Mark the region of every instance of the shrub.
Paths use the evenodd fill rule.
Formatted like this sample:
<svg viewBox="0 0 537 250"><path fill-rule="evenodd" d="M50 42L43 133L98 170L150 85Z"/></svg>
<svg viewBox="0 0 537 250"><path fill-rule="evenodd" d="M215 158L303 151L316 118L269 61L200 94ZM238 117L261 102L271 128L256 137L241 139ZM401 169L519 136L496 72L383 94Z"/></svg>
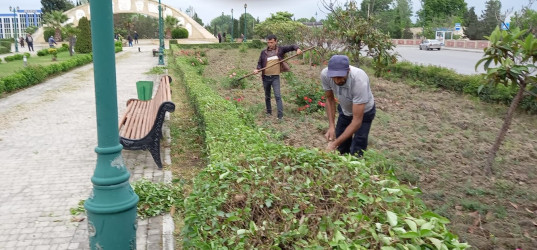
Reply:
<svg viewBox="0 0 537 250"><path fill-rule="evenodd" d="M0 79L0 94L4 93L6 91L5 89L5 85L4 81Z"/></svg>
<svg viewBox="0 0 537 250"><path fill-rule="evenodd" d="M172 39L181 39L188 38L188 30L184 28L180 27L179 27L172 30Z"/></svg>
<svg viewBox="0 0 537 250"><path fill-rule="evenodd" d="M75 47L75 51L78 53L88 53L92 52L91 31L90 26L90 22L86 17L82 17L79 21L78 27L80 31L77 43Z"/></svg>
<svg viewBox="0 0 537 250"><path fill-rule="evenodd" d="M46 27L45 29L44 27L44 40L48 43L50 36L55 37L55 31L54 29L50 27ZM65 36L64 32L60 32L61 34L61 40L64 41L66 36ZM58 42L57 40L56 42Z"/></svg>
<svg viewBox="0 0 537 250"><path fill-rule="evenodd" d="M177 40L174 39L170 39L172 40L169 40L169 44L171 45L174 44L178 44Z"/></svg>
<svg viewBox="0 0 537 250"><path fill-rule="evenodd" d="M48 49L42 49L38 51L37 54L39 56L44 56L48 55Z"/></svg>
<svg viewBox="0 0 537 250"><path fill-rule="evenodd" d="M322 89L320 84L313 82L314 83L304 82L300 81L292 72L285 72L283 76L291 88L291 95L292 93L294 103L298 106L298 111L311 113L320 110L324 109L326 104L326 100L324 96L324 90Z"/></svg>
<svg viewBox="0 0 537 250"><path fill-rule="evenodd" d="M252 40L251 43L251 47L254 48L260 49L266 46L265 45L265 44L258 39L254 39L256 40Z"/></svg>
<svg viewBox="0 0 537 250"><path fill-rule="evenodd" d="M0 54L10 53L10 48L5 47L1 46L0 47Z"/></svg>

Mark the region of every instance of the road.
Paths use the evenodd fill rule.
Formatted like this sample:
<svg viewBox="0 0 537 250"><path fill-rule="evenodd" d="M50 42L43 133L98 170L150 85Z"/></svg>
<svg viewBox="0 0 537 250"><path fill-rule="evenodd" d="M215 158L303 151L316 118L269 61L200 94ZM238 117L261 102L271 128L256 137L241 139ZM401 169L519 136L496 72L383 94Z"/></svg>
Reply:
<svg viewBox="0 0 537 250"><path fill-rule="evenodd" d="M445 49L443 46L440 51L436 50L419 50L418 46L396 46L395 51L399 53L401 57L399 60L404 61L408 61L419 64L428 65L435 65L452 69L461 74L471 74L484 73L483 66L479 67L477 73L475 70L475 66L478 60L480 60L483 56L483 51L478 50L451 49L453 48Z"/></svg>

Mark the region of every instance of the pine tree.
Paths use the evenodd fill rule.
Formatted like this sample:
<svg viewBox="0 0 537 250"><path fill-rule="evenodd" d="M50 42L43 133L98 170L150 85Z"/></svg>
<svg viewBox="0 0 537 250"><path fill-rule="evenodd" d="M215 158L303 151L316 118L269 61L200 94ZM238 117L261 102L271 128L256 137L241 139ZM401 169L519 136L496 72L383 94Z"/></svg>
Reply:
<svg viewBox="0 0 537 250"><path fill-rule="evenodd" d="M78 25L79 33L78 40L75 47L75 51L79 53L88 53L92 52L91 32L89 20L85 17L82 17L79 21Z"/></svg>
<svg viewBox="0 0 537 250"><path fill-rule="evenodd" d="M483 34L488 36L489 35L494 31L494 29L500 25L500 20L502 20L503 19L500 12L501 10L501 2L498 0L488 0L486 3L486 8L483 12L481 16L481 21L479 26L481 26L479 28Z"/></svg>
<svg viewBox="0 0 537 250"><path fill-rule="evenodd" d="M463 27L464 34L471 40L478 40L483 39L483 34L480 30L479 26L480 24L477 16L475 12L475 7L471 7L466 13L464 17Z"/></svg>

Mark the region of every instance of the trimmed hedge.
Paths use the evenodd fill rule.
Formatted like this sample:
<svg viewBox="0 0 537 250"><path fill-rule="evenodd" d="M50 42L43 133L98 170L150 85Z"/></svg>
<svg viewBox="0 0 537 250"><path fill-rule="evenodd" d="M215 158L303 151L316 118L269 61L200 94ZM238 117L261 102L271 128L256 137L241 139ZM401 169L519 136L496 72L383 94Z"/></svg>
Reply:
<svg viewBox="0 0 537 250"><path fill-rule="evenodd" d="M0 94L4 92L11 92L15 90L20 89L40 83L44 80L49 76L54 75L61 72L65 72L71 69L91 62L93 57L89 54L75 57L63 62L49 65L45 66L29 66L8 76L0 78Z"/></svg>
<svg viewBox="0 0 537 250"><path fill-rule="evenodd" d="M7 62L18 60L23 60L24 55L26 55L26 58L30 58L30 54L27 52L26 52L22 54L18 54L11 56L7 56L3 59Z"/></svg>
<svg viewBox="0 0 537 250"><path fill-rule="evenodd" d="M92 53L70 58L70 59L66 61L45 66L29 66L10 75L0 78L0 94L12 92L12 91L41 83L48 77L59 73L68 71L76 67L84 65L92 62ZM119 46L115 46L115 53L122 51L121 45ZM65 50L63 46L58 49L58 51ZM43 51L48 54L48 49L44 49L39 52Z"/></svg>
<svg viewBox="0 0 537 250"><path fill-rule="evenodd" d="M482 74L474 75L465 75L459 74L450 69L434 66L424 66L418 65L408 62L401 62L388 66L388 72L381 77L391 80L398 81L418 81L427 85L441 88L478 97L480 100L491 103L497 103L509 105L516 94L518 90L518 86L508 87L501 85L493 86L487 83ZM529 95L524 97L519 107L530 114L537 114L537 99ZM370 61L362 59L364 64L368 65Z"/></svg>

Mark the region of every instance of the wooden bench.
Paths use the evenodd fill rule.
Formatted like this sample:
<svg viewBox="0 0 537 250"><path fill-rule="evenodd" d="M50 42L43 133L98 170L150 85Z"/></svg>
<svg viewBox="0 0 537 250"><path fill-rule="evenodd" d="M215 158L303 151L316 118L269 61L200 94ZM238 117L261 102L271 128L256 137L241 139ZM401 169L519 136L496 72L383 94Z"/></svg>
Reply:
<svg viewBox="0 0 537 250"><path fill-rule="evenodd" d="M153 99L146 101L135 99L131 99L127 101L127 108L124 114L119 121L119 128L120 142L126 150L149 150L158 168L161 169L162 165L160 155L160 140L162 137L162 126L164 122L166 111L171 112L175 111L175 105L171 100L171 92L170 85L172 78L166 75L161 77L159 85Z"/></svg>

